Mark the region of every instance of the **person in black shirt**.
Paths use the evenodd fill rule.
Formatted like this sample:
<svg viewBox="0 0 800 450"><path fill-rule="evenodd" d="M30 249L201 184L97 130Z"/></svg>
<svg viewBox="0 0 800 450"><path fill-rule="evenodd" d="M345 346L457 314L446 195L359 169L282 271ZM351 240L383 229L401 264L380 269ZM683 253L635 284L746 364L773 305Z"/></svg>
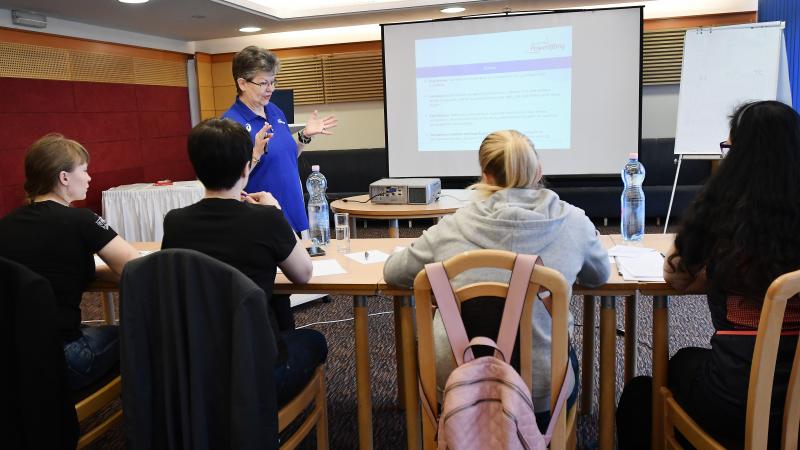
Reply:
<svg viewBox="0 0 800 450"><path fill-rule="evenodd" d="M25 189L30 204L13 211L0 220L0 255L24 265L46 278L53 288L58 304L58 321L60 333L64 341L68 383L71 389L80 390L101 378L119 363L118 327L114 326L87 327L82 325L80 305L83 292L95 277L95 253L110 266L115 277L119 276L125 263L138 256L137 252L100 217L88 209L70 207L71 202L85 199L91 178L88 173L89 154L81 144L57 134L51 134L40 139L29 148L25 157Z"/></svg>
<svg viewBox="0 0 800 450"><path fill-rule="evenodd" d="M278 202L267 192L244 194L242 189L246 185L251 168L253 147L249 133L239 124L229 119L209 119L196 126L188 137L189 156L197 176L206 189L205 197L194 205L169 211L164 220L164 236L161 248L183 248L196 250L220 260L240 270L262 288L271 299L277 266L293 283L305 283L312 277L312 265L309 255L300 243L281 211ZM317 331L305 329L280 331L276 319L274 302L270 302L270 320L279 346L276 367L277 398L279 406L286 404L308 383L314 370L327 356L327 346L324 336Z"/></svg>

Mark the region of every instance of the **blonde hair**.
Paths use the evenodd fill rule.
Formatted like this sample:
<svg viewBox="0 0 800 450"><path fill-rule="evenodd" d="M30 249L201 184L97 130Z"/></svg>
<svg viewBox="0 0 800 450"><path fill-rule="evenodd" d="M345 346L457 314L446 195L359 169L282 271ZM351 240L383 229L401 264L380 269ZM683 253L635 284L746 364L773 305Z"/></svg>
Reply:
<svg viewBox="0 0 800 450"><path fill-rule="evenodd" d="M25 156L25 178L24 189L31 204L36 197L52 192L58 181L61 171L70 172L77 166L89 162L89 154L81 144L60 134L52 133L41 138L32 144L28 149Z"/></svg>
<svg viewBox="0 0 800 450"><path fill-rule="evenodd" d="M503 130L491 133L484 138L479 149L479 161L482 173L481 181L469 187L487 196L505 188L535 188L539 186L541 175L541 167L538 155L531 140L523 134L515 130ZM494 183L487 182L485 175L493 177Z"/></svg>

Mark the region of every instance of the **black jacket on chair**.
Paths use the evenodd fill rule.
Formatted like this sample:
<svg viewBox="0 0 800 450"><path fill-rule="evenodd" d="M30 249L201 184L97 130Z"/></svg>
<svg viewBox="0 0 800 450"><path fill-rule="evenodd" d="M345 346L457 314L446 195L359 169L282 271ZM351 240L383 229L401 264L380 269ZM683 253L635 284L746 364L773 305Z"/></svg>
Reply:
<svg viewBox="0 0 800 450"><path fill-rule="evenodd" d="M66 382L63 344L58 328L56 300L52 289L47 280L20 264L0 257L0 304L2 309L3 331L2 339L10 356L2 372L5 379L2 383L2 403L8 415L2 426L2 434L5 448L22 449L67 449L76 447L79 433L74 400Z"/></svg>
<svg viewBox="0 0 800 450"><path fill-rule="evenodd" d="M265 293L247 277L234 268L199 252L181 249L171 249L157 252L130 262L125 266L121 282L121 363L127 447L131 449L272 449L278 447L277 412L273 369L276 348L270 324Z"/></svg>

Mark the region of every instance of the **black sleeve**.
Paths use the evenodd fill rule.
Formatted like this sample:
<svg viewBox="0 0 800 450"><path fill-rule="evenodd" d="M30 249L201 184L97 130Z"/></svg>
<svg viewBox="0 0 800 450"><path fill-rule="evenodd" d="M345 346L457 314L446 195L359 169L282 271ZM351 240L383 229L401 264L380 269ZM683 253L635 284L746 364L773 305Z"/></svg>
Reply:
<svg viewBox="0 0 800 450"><path fill-rule="evenodd" d="M118 235L107 223L104 219L88 209L80 208L75 208L76 214L78 232L81 238L91 252L96 253L104 247L113 239Z"/></svg>
<svg viewBox="0 0 800 450"><path fill-rule="evenodd" d="M268 248L272 249L275 262L282 262L290 255L297 241L295 233L281 211L273 206L263 207L263 209L270 232L263 234L267 242Z"/></svg>
<svg viewBox="0 0 800 450"><path fill-rule="evenodd" d="M174 232L173 228L175 220L174 210L170 210L164 217L163 230L163 236L161 246L162 249L166 249L171 248L174 246L172 237Z"/></svg>

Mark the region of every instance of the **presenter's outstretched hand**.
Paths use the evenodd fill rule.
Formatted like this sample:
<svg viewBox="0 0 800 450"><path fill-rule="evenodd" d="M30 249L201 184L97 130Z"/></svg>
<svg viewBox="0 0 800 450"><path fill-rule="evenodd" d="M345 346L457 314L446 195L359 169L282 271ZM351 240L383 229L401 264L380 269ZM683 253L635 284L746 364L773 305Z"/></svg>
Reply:
<svg viewBox="0 0 800 450"><path fill-rule="evenodd" d="M306 126L303 132L308 138L318 134L330 135L333 134L330 130L338 125L338 121L335 116L332 115L321 118L318 116L318 112L315 110L306 121Z"/></svg>
<svg viewBox="0 0 800 450"><path fill-rule="evenodd" d="M281 209L279 202L273 197L271 193L260 191L262 192L251 193L247 194L244 198L246 202L256 204L268 206L274 206L279 209Z"/></svg>
<svg viewBox="0 0 800 450"><path fill-rule="evenodd" d="M267 151L267 146L269 141L273 134L271 129L272 127L270 123L265 123L264 127L257 132L255 136L256 137L253 152L253 157L256 159L260 159Z"/></svg>

